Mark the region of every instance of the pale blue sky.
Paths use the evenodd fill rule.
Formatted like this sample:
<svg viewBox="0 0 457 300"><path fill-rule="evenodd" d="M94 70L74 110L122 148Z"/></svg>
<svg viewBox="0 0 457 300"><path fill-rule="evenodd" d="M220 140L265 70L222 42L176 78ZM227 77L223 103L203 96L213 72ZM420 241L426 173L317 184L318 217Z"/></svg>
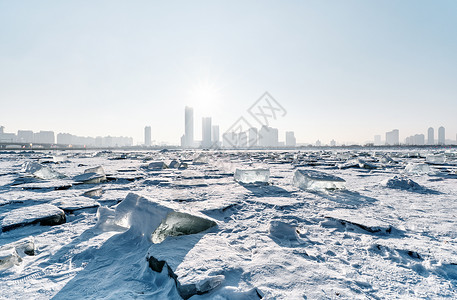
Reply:
<svg viewBox="0 0 457 300"><path fill-rule="evenodd" d="M154 140L177 144L184 131L184 105L194 106L196 139L201 136L201 116L213 116L213 124L220 124L222 133L241 116L248 116L246 110L267 90L287 111L287 115L276 122L283 140L285 130L295 130L298 142L314 142L318 139L327 144L332 138L340 142L364 142L395 128L399 128L401 138L417 133L425 133L428 127L446 126L447 138L456 139L457 125L457 1L161 1L0 1L0 123L10 133L20 129L49 130L87 136L108 135L125 135L134 137L135 142L143 142L143 126L151 125Z"/></svg>

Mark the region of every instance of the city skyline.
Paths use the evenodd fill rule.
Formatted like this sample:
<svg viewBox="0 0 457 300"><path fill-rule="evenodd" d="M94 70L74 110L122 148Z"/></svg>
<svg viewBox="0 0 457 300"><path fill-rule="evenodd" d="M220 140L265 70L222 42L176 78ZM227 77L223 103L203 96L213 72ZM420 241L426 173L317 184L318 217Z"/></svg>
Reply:
<svg viewBox="0 0 457 300"><path fill-rule="evenodd" d="M137 143L143 140L144 125L151 126L154 141L178 145L183 125L181 108L187 105L195 108L195 121L209 115L218 122L222 133L267 89L289 113L276 125L282 137L285 131L294 130L298 143L329 142L334 139L339 143L364 143L392 128L399 128L404 136L411 136L427 129L426 125L436 128L443 125L447 130L447 136L454 138L457 132L455 120L457 86L454 66L457 62L457 44L454 37L457 29L457 3L452 1L426 2L409 1L371 2L359 1L335 3L317 2L226 2L217 4L205 1L197 3L178 2L179 4L137 1L137 5L102 1L81 3L65 2L1 1L0 6L0 40L5 47L0 47L0 122L11 132L22 130L68 132L78 136L132 136Z"/></svg>

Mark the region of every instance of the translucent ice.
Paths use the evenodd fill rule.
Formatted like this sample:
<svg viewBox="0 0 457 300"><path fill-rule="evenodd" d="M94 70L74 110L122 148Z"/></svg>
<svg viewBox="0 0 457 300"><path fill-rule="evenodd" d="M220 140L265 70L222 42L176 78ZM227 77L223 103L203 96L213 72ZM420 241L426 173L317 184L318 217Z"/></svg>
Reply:
<svg viewBox="0 0 457 300"><path fill-rule="evenodd" d="M99 166L96 167L90 168L85 170L83 174L75 176L73 180L87 184L90 184L99 183L107 180L103 167Z"/></svg>
<svg viewBox="0 0 457 300"><path fill-rule="evenodd" d="M293 179L293 184L298 187L302 189L309 190L334 189L343 189L345 188L344 184L345 180L339 177L325 173L313 170L296 170Z"/></svg>
<svg viewBox="0 0 457 300"><path fill-rule="evenodd" d="M100 207L98 213L99 221L96 225L102 229L110 230L110 228L127 228L132 235L142 236L155 243L160 243L168 236L175 236L193 234L198 233L216 225L213 220L182 212L178 212L171 208L165 206L133 193L129 193L125 199L118 205L113 213L111 210Z"/></svg>
<svg viewBox="0 0 457 300"><path fill-rule="evenodd" d="M443 154L438 154L434 155L430 154L426 156L426 162L432 164L444 164L446 160L445 155Z"/></svg>
<svg viewBox="0 0 457 300"><path fill-rule="evenodd" d="M410 163L405 167L405 172L409 174L416 175L423 175L428 174L430 175L436 173L432 171L432 170L428 164L422 163L418 164Z"/></svg>
<svg viewBox="0 0 457 300"><path fill-rule="evenodd" d="M236 169L234 176L234 179L239 182L244 183L266 183L269 181L270 171L269 169Z"/></svg>
<svg viewBox="0 0 457 300"><path fill-rule="evenodd" d="M185 213L175 212L170 212L153 233L151 238L153 243L159 243L163 241L168 236L176 236L193 234L201 232L212 227L217 224L213 221Z"/></svg>
<svg viewBox="0 0 457 300"><path fill-rule="evenodd" d="M47 166L44 166L38 163L34 162L28 162L23 166L23 170L28 173L31 173L34 177L45 180L56 179L64 178L65 176L62 174L54 170Z"/></svg>

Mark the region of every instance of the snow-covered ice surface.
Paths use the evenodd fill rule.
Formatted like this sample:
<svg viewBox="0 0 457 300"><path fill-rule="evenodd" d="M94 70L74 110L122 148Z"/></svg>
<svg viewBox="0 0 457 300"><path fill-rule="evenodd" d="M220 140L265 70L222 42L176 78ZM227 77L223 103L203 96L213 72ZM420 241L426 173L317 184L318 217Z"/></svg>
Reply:
<svg viewBox="0 0 457 300"><path fill-rule="evenodd" d="M457 173L456 152L420 149L372 151L347 149L336 151L176 151L129 152L111 151L20 152L0 151L0 221L2 225L18 225L0 233L0 299L251 299L380 299L457 298ZM345 180L344 190L303 190L292 184L296 169L312 174L329 174ZM241 184L234 180L235 170L270 169L268 185ZM49 216L61 216L63 211L65 218L53 223L41 222ZM431 163L431 156L445 158L445 163L435 160Z"/></svg>

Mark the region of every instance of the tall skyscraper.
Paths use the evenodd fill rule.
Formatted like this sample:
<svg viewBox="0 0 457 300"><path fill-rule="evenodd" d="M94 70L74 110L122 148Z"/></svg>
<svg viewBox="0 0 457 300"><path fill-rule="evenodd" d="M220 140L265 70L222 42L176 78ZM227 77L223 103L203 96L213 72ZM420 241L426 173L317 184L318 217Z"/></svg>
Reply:
<svg viewBox="0 0 457 300"><path fill-rule="evenodd" d="M264 147L277 147L278 145L278 130L275 128L270 127L263 125L260 130L259 135L259 146Z"/></svg>
<svg viewBox="0 0 457 300"><path fill-rule="evenodd" d="M295 147L296 145L296 139L293 131L289 131L287 132L286 133L286 141L285 145L288 147Z"/></svg>
<svg viewBox="0 0 457 300"><path fill-rule="evenodd" d="M381 145L382 141L381 143L381 135L375 135L374 138L374 145L378 146Z"/></svg>
<svg viewBox="0 0 457 300"><path fill-rule="evenodd" d="M144 136L145 134L144 141L145 146L151 146L151 128L150 126L146 126L144 130Z"/></svg>
<svg viewBox="0 0 457 300"><path fill-rule="evenodd" d="M213 125L212 128L212 142L215 147L219 147L220 141L219 126L217 125Z"/></svg>
<svg viewBox="0 0 457 300"><path fill-rule="evenodd" d="M399 130L395 129L389 132L386 132L386 145L399 145Z"/></svg>
<svg viewBox="0 0 457 300"><path fill-rule="evenodd" d="M247 148L248 144L248 137L247 132L243 131L238 134L238 144L240 148Z"/></svg>
<svg viewBox="0 0 457 300"><path fill-rule="evenodd" d="M194 147L194 127L193 112L193 108L185 106L185 135L184 139L186 148L190 148Z"/></svg>
<svg viewBox="0 0 457 300"><path fill-rule="evenodd" d="M258 146L258 141L259 137L258 136L258 132L257 128L250 128L248 131L248 147L254 147Z"/></svg>
<svg viewBox="0 0 457 300"><path fill-rule="evenodd" d="M429 128L428 129L427 144L430 145L434 145L435 143L434 133L434 129L431 127Z"/></svg>
<svg viewBox="0 0 457 300"><path fill-rule="evenodd" d="M211 125L211 117L203 117L202 120L202 148L209 148L212 146L211 133L212 126Z"/></svg>
<svg viewBox="0 0 457 300"><path fill-rule="evenodd" d="M445 145L445 129L442 125L440 128L439 126L438 133L438 144L441 145Z"/></svg>

